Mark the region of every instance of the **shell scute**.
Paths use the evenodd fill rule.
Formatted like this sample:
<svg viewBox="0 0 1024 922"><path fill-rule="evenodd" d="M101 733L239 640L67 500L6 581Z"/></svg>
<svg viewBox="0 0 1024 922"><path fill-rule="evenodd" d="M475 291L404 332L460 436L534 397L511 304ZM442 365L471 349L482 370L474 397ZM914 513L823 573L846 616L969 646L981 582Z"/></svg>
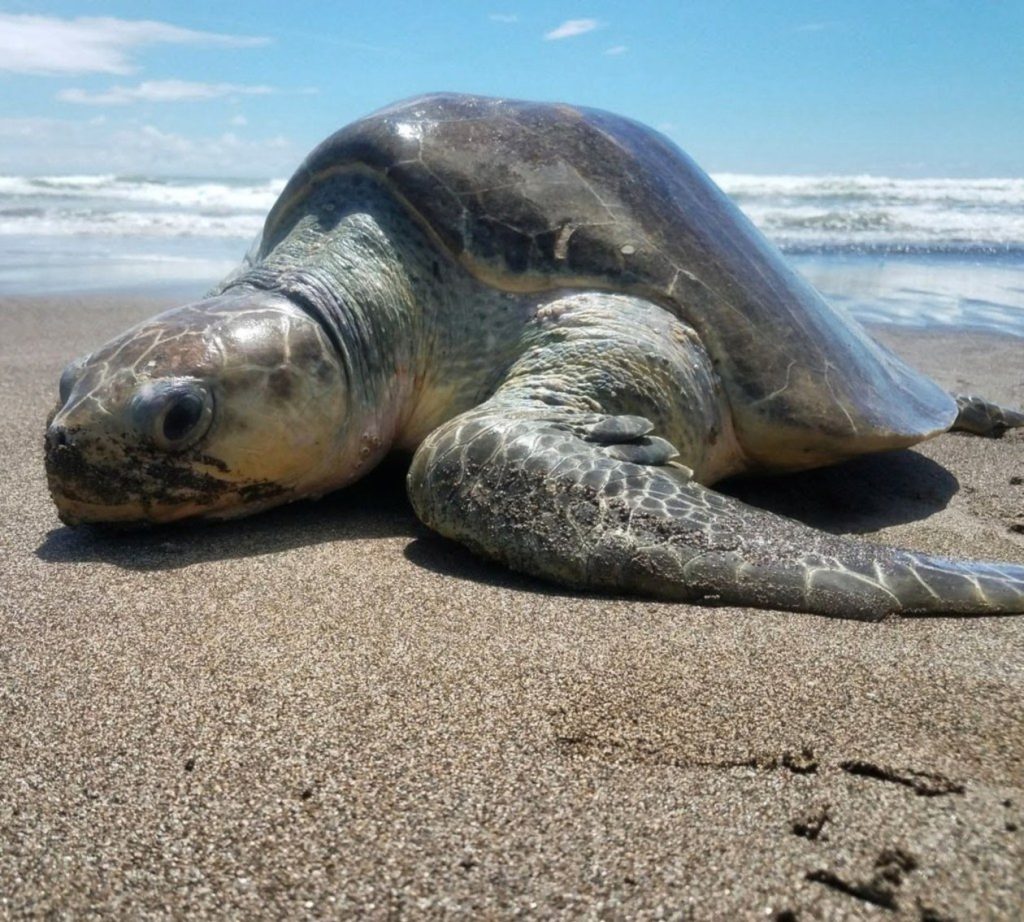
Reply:
<svg viewBox="0 0 1024 922"><path fill-rule="evenodd" d="M267 249L319 182L343 169L367 170L383 179L440 244L483 282L508 291L539 291L572 288L622 292L652 300L693 326L716 365L744 448L764 463L808 455L808 464L831 457L910 444L950 427L957 411L951 397L878 344L844 314L824 301L687 155L659 133L628 119L598 110L439 93L399 103L343 128L312 152L269 215L264 234Z"/></svg>

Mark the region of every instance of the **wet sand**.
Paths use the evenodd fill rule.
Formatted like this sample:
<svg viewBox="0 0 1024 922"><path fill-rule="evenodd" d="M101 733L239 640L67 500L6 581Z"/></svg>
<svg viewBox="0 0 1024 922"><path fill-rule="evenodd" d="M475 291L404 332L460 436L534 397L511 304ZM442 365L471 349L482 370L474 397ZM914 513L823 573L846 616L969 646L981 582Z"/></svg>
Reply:
<svg viewBox="0 0 1024 922"><path fill-rule="evenodd" d="M877 626L761 610L713 609L566 593L484 563L419 527L403 496L401 470L393 466L343 494L231 524L113 536L59 525L46 492L41 461L42 428L63 362L156 310L155 302L70 298L0 300L0 379L6 412L0 518L0 916L105 913L117 915L599 916L613 918L1013 918L1024 896L1024 618L899 620ZM933 551L1024 561L1024 435L994 441L948 435L914 450L798 477L734 487L746 498L824 527ZM887 330L879 336L946 385L1024 406L1024 341L982 334Z"/></svg>

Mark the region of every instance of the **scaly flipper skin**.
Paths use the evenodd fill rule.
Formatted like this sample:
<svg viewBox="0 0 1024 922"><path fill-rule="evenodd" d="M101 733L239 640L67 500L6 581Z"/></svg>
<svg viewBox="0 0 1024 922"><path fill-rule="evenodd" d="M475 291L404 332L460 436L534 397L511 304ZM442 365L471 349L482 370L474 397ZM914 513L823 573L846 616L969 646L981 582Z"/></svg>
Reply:
<svg viewBox="0 0 1024 922"><path fill-rule="evenodd" d="M713 361L690 329L648 301L601 293L585 293L555 299L538 311L528 348L490 399L434 431L416 452L407 481L416 513L430 527L516 569L574 587L630 592L692 602L795 610L876 621L890 614L971 614L1024 612L1024 566L947 560L838 537L747 505L702 486L742 469L742 450L730 445L734 432ZM613 335L617 324L634 332L631 336Z"/></svg>
<svg viewBox="0 0 1024 922"><path fill-rule="evenodd" d="M999 438L1009 429L1024 427L1024 414L995 404L979 396L958 394L954 396L958 410L958 415L952 427L953 431L961 431L984 437Z"/></svg>
<svg viewBox="0 0 1024 922"><path fill-rule="evenodd" d="M644 465L617 460L601 445L583 438L594 418L570 409L502 407L500 399L455 419L430 436L416 454L407 481L416 512L429 527L515 569L573 587L630 592L688 602L784 609L865 620L879 620L890 614L990 614L1024 612L1024 567L1007 564L955 561L859 542L823 533L724 496L693 482L686 471L672 464Z"/></svg>

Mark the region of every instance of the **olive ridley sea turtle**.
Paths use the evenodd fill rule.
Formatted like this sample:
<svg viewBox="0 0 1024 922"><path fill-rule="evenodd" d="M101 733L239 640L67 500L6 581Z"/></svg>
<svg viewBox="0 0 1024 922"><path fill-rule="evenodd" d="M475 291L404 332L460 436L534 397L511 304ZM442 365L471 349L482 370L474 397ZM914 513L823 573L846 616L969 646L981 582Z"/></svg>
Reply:
<svg viewBox="0 0 1024 922"><path fill-rule="evenodd" d="M829 535L714 492L707 485L742 472L799 470L910 445L956 427L989 436L1024 424L1024 416L977 398L953 397L880 346L804 281L701 170L666 138L636 122L600 110L439 93L398 103L341 129L313 151L286 186L244 264L205 298L146 321L65 369L46 437L46 469L61 520L69 524L231 517L338 489L360 478L391 451L414 451L407 485L414 509L429 527L515 569L573 587L638 593L691 602L769 607L873 620L891 614L1024 612L1024 564L950 560Z"/></svg>

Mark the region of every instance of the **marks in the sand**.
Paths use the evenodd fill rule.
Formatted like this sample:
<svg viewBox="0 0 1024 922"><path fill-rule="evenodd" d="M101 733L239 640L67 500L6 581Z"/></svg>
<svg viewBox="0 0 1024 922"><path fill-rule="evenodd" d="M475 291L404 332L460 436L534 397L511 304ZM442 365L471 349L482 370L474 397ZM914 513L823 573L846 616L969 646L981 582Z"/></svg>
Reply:
<svg viewBox="0 0 1024 922"><path fill-rule="evenodd" d="M897 895L907 876L919 868L919 861L913 854L900 847L881 849L868 875L854 878L825 867L814 868L804 875L808 881L819 883L839 893L890 911L900 910ZM841 761L837 766L848 774L896 784L912 790L916 796L931 797L965 793L966 786L941 774L910 769L896 769L860 759ZM823 831L827 823L835 822L826 805L809 811L791 822L791 832L815 842L826 841L828 837ZM920 922L950 922L943 914L918 898L916 904Z"/></svg>
<svg viewBox="0 0 1024 922"><path fill-rule="evenodd" d="M786 751L778 758L777 763L767 767L782 767L796 774L812 774L818 771L818 761L811 747L804 746L798 754Z"/></svg>
<svg viewBox="0 0 1024 922"><path fill-rule="evenodd" d="M656 764L684 768L784 770L797 775L815 774L820 769L819 760L812 748L806 746L798 750L785 750L779 753L756 753L731 759L704 760L677 753L672 746L659 745L644 737L630 738L602 737L589 731L557 734L553 739L557 747L567 753L641 764ZM967 785L939 773L906 768L898 769L861 759L839 761L838 768L848 774L897 784L912 789L917 796L932 797L965 793Z"/></svg>
<svg viewBox="0 0 1024 922"><path fill-rule="evenodd" d="M896 892L903 882L904 876L914 871L918 866L917 858L900 848L883 849L876 859L870 877L858 880L849 880L828 869L818 869L810 871L805 875L807 880L820 883L832 889L880 907L892 910L899 909L896 897Z"/></svg>
<svg viewBox="0 0 1024 922"><path fill-rule="evenodd" d="M897 896L906 876L918 868L918 861L911 853L899 848L884 849L876 859L870 875L866 878L850 880L829 869L817 869L806 873L806 880L819 883L835 891L873 905L892 911L898 911L900 907ZM917 897L915 903L920 922L953 922L952 917L946 915Z"/></svg>
<svg viewBox="0 0 1024 922"><path fill-rule="evenodd" d="M921 889L921 880L909 885L907 880L921 865L921 860L905 847L876 841L860 867L849 865L850 830L844 829L844 810L820 799L818 783L842 784L842 778L863 797L877 797L872 785L879 780L905 789L903 796L909 800L966 794L966 784L938 772L890 766L863 758L841 760L825 757L808 746L767 753L739 754L732 758L699 759L670 742L609 730L608 735L562 722L552 742L566 757L632 764L669 766L683 770L746 770L785 772L793 776L808 776L790 791L809 794L812 799L791 814L784 827L788 834L804 840L809 859L803 878L812 885L819 884L836 894L882 910L906 913L905 903L921 922L952 922L944 912L915 892ZM794 922L803 911L792 894L771 916L777 922ZM1016 831L1017 826L1011 817L1005 827Z"/></svg>
<svg viewBox="0 0 1024 922"><path fill-rule="evenodd" d="M1013 521L1008 526L1009 531L1018 534L1024 534L1024 514L1018 513L1016 518L1021 521ZM1024 476L1018 475L1011 475L1008 482L1012 486L1019 486L1024 485Z"/></svg>
<svg viewBox="0 0 1024 922"><path fill-rule="evenodd" d="M1015 819L1008 819L1004 821L1004 830L1013 833L1018 831L1019 826ZM1013 801L1008 798L1002 801L1002 806L1008 810L1013 808Z"/></svg>
<svg viewBox="0 0 1024 922"><path fill-rule="evenodd" d="M673 751L672 747L657 745L645 738L627 740L599 738L596 734L582 733L555 735L555 744L564 751L577 754L595 754L611 761L621 761L643 764L666 765L678 768L706 768L724 770L747 768L762 770L785 770L795 774L812 774L818 770L818 761L811 747L804 747L797 751L787 750L780 753L759 753L734 759L706 760L690 758Z"/></svg>
<svg viewBox="0 0 1024 922"><path fill-rule="evenodd" d="M812 748L806 745L797 751L787 749L779 753L757 753L730 759L705 760L679 753L672 745L660 745L645 737L628 738L606 737L587 731L556 734L553 741L562 752L607 760L688 768L783 770L799 775L816 774L819 769L819 760ZM863 759L850 759L838 762L837 767L847 774L895 784L908 788L920 797L934 797L965 794L966 784L940 773L907 768L894 768ZM826 806L822 822L828 819Z"/></svg>
<svg viewBox="0 0 1024 922"><path fill-rule="evenodd" d="M824 832L824 828L831 818L829 805L825 804L819 807L813 808L791 821L791 829L794 834L813 841L820 840L825 842L829 836Z"/></svg>
<svg viewBox="0 0 1024 922"><path fill-rule="evenodd" d="M931 797L965 793L966 787L964 783L955 781L941 774L907 769L895 769L863 760L848 760L840 763L840 768L849 774L866 777L897 784L910 788L919 796Z"/></svg>
<svg viewBox="0 0 1024 922"><path fill-rule="evenodd" d="M1014 517L1016 521L1011 521L1007 527L1008 530L1015 535L1024 535L1024 512L1018 512ZM1010 487L1019 487L1024 486L1024 477L1020 474L1013 474L1010 478Z"/></svg>

